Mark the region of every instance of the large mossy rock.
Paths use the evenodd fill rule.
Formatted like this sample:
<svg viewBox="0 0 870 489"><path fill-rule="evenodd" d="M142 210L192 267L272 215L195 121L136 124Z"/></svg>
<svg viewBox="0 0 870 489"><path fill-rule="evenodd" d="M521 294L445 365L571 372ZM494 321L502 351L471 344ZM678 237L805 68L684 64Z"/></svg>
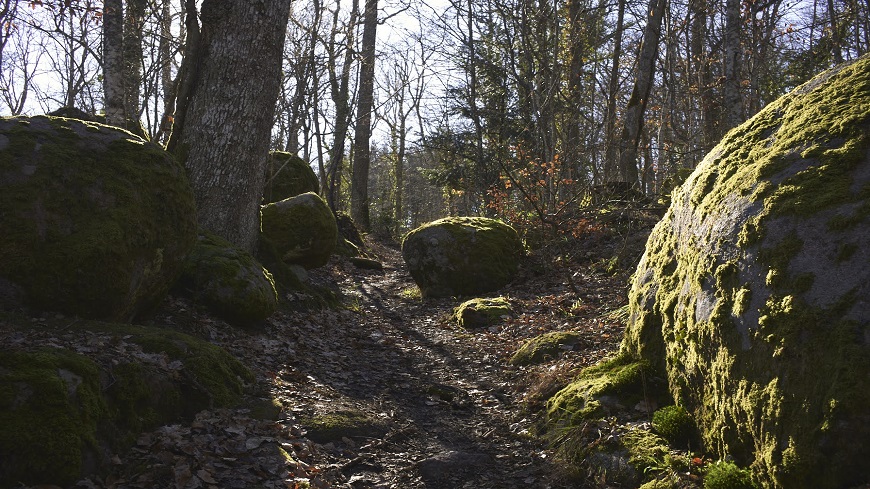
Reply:
<svg viewBox="0 0 870 489"><path fill-rule="evenodd" d="M273 203L308 192L319 193L319 182L317 177L310 165L298 156L287 152L275 151L270 154L268 162L264 193L263 204Z"/></svg>
<svg viewBox="0 0 870 489"><path fill-rule="evenodd" d="M88 318L127 321L162 298L175 280L196 236L194 198L182 166L160 147L116 128L70 119L40 116L0 118L0 302L0 308L15 308L22 304L38 309L59 311Z"/></svg>
<svg viewBox="0 0 870 489"><path fill-rule="evenodd" d="M411 275L420 288L424 297L443 297L481 294L497 290L510 282L517 270L523 251L522 241L514 229L500 221L479 217L451 217L441 219L424 225L410 232L405 238L402 245L402 254Z"/></svg>
<svg viewBox="0 0 870 489"><path fill-rule="evenodd" d="M0 487L47 485L66 487L109 463L108 454L126 449L133 445L140 432L153 429L163 424L189 419L202 409L234 406L242 401L246 383L254 382L254 376L225 350L204 341L165 329L92 322L79 322L64 330L65 335L85 334L92 350L86 355L63 348L34 348L0 351ZM29 328L29 319L25 319L17 321L22 328Z"/></svg>
<svg viewBox="0 0 870 489"><path fill-rule="evenodd" d="M245 325L264 320L273 314L277 308L278 302L274 281L271 274L254 257L220 237L206 232L201 232L193 249L185 263L182 275L176 285L176 289L191 296L231 323Z"/></svg>
<svg viewBox="0 0 870 489"><path fill-rule="evenodd" d="M869 482L870 458L870 250L870 86L870 57L828 71L773 103L744 124L728 133L673 196L672 205L649 239L630 291L631 314L621 352L666 370L672 396L698 421L707 449L752 467L755 479L767 488L834 488Z"/></svg>
<svg viewBox="0 0 870 489"><path fill-rule="evenodd" d="M305 193L294 197L262 206L261 211L262 220L261 237L263 242L275 256L285 263L300 265L308 269L324 266L335 249L338 233L335 217L324 200L314 193Z"/></svg>

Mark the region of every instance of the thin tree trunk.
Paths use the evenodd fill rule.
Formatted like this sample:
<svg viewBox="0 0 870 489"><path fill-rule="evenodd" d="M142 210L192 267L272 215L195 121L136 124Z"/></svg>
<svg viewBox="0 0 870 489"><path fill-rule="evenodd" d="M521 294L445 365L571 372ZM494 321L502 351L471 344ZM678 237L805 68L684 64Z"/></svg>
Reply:
<svg viewBox="0 0 870 489"><path fill-rule="evenodd" d="M328 68L332 102L335 106L335 117L333 142L328 169L328 184L327 200L330 208L335 212L339 210L339 204L342 167L345 143L350 122L350 104L349 81L353 56L352 51L356 21L358 14L358 0L353 0L347 29L347 37L345 41L345 54L340 73L336 71L338 53L336 49L336 37L338 33L338 8L334 11L333 20L333 31L329 46Z"/></svg>
<svg viewBox="0 0 870 489"><path fill-rule="evenodd" d="M202 4L200 47L196 50L198 69L188 71L186 75L191 77L184 124L180 129L174 151L185 163L196 198L198 222L201 228L216 233L245 250L254 251L259 237L259 204L262 197L274 110L279 88L282 52L291 0L204 0Z"/></svg>
<svg viewBox="0 0 870 489"><path fill-rule="evenodd" d="M618 92L619 76L624 26L624 14L627 0L618 0L617 21L614 34L614 43L613 58L608 83L608 95L605 125L605 156L603 172L604 181L610 181L619 171L619 163L617 157L617 148L615 127L616 123L616 104Z"/></svg>
<svg viewBox="0 0 870 489"><path fill-rule="evenodd" d="M638 61L637 76L628 104L624 113L624 123L620 143L621 151L619 161L620 180L635 187L638 183L638 168L637 153L644 121L644 115L653 81L663 16L668 0L650 0L648 21L644 29L644 34Z"/></svg>
<svg viewBox="0 0 870 489"><path fill-rule="evenodd" d="M351 216L358 227L365 231L370 230L368 183L371 158L370 151L370 140L372 125L373 95L374 91L375 57L376 32L378 20L377 0L366 0L365 7L359 82L359 93L357 109L357 117L354 140L354 152L351 197Z"/></svg>
<svg viewBox="0 0 870 489"><path fill-rule="evenodd" d="M740 124L745 119L741 94L742 55L740 35L741 27L741 0L727 0L726 7L726 20L724 40L724 73L723 102L726 118L726 131Z"/></svg>
<svg viewBox="0 0 870 489"><path fill-rule="evenodd" d="M145 0L127 0L127 7L124 17L123 47L124 81L124 114L126 118L123 126L128 130L144 138L145 134L140 120L143 53L142 45L145 10L147 4Z"/></svg>
<svg viewBox="0 0 870 489"><path fill-rule="evenodd" d="M835 63L839 64L843 62L842 49L842 42L840 34L836 8L833 0L827 0L828 8L828 16L831 27L832 53Z"/></svg>
<svg viewBox="0 0 870 489"><path fill-rule="evenodd" d="M103 25L103 77L104 107L107 124L124 128L126 124L126 119L124 99L125 90L123 37L123 21L122 0L104 0L102 21Z"/></svg>

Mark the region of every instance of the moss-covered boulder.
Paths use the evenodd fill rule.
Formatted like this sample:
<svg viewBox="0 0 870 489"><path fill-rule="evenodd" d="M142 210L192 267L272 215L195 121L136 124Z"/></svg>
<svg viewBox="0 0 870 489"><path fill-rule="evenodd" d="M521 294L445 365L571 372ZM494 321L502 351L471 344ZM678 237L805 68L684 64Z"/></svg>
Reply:
<svg viewBox="0 0 870 489"><path fill-rule="evenodd" d="M622 354L645 360L667 374L672 395L695 418L708 449L752 468L754 478L766 488L845 487L870 480L870 465L855 461L870 460L870 241L870 57L866 56L822 74L773 103L750 120L728 133L673 196L671 208L651 235L629 292L631 316L622 346Z"/></svg>
<svg viewBox="0 0 870 489"><path fill-rule="evenodd" d="M420 288L424 297L443 297L481 294L494 291L506 285L516 273L523 250L522 242L515 230L501 221L479 217L453 217L440 219L422 226L408 233L402 243L402 254L411 275Z"/></svg>
<svg viewBox="0 0 870 489"><path fill-rule="evenodd" d="M271 316L277 308L278 302L274 281L271 274L249 254L216 235L206 232L201 232L193 249L185 262L183 272L176 286L176 290L189 295L206 306L220 316L230 322L243 325L258 322Z"/></svg>
<svg viewBox="0 0 870 489"><path fill-rule="evenodd" d="M505 316L510 316L513 312L511 304L503 297L497 297L495 298L478 298L469 300L462 303L453 310L452 319L458 323L461 327L468 328L481 328L490 326L499 323Z"/></svg>
<svg viewBox="0 0 870 489"><path fill-rule="evenodd" d="M270 153L267 170L263 200L263 204L273 203L308 192L319 193L319 180L310 165L298 156L287 152L275 151Z"/></svg>
<svg viewBox="0 0 870 489"><path fill-rule="evenodd" d="M72 315L117 321L127 321L162 298L179 274L183 261L193 244L196 234L194 199L182 166L160 147L116 128L78 120L40 116L0 118L0 290L0 307L16 308L19 302L36 309L60 311Z"/></svg>
<svg viewBox="0 0 870 489"><path fill-rule="evenodd" d="M565 351L573 350L578 344L582 342L582 336L577 331L554 331L540 335L525 342L515 353L510 360L510 364L521 366L530 365L556 359Z"/></svg>
<svg viewBox="0 0 870 489"><path fill-rule="evenodd" d="M262 220L261 229L262 241L276 257L288 264L297 264L309 269L324 266L335 249L338 233L335 217L324 200L314 193L305 193L298 196L262 206L261 211Z"/></svg>
<svg viewBox="0 0 870 489"><path fill-rule="evenodd" d="M655 376L651 366L644 360L636 360L626 355L621 355L585 369L567 386L561 390L548 401L547 408L548 428L553 431L566 426L577 425L587 421L616 415L631 408L642 401L651 406L663 401L667 395L664 380Z"/></svg>
<svg viewBox="0 0 870 489"><path fill-rule="evenodd" d="M164 329L82 321L68 327L64 334L73 335L83 328L93 351L85 355L62 348L35 348L0 351L0 487L40 485L66 486L109 463L108 454L132 446L140 432L163 424L191 418L202 409L233 406L241 401L245 384L253 381L253 375L223 349L192 337Z"/></svg>

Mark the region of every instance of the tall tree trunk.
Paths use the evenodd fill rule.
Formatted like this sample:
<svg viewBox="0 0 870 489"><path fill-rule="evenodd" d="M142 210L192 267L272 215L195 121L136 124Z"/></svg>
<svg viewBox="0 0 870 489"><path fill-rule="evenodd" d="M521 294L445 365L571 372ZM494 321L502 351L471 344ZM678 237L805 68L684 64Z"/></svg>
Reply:
<svg viewBox="0 0 870 489"><path fill-rule="evenodd" d="M370 140L372 125L373 95L374 87L376 30L378 21L377 0L366 0L365 7L359 82L359 95L357 109L357 117L354 141L354 153L351 195L351 216L358 227L365 231L370 229L368 185L370 162Z"/></svg>
<svg viewBox="0 0 870 489"><path fill-rule="evenodd" d="M608 81L608 94L605 125L605 153L603 175L604 181L611 181L619 171L619 163L617 157L617 139L615 130L616 122L616 104L618 93L619 77L624 27L624 16L626 4L626 0L618 0L617 21L614 33L614 45L611 69ZM596 180L596 184L601 183Z"/></svg>
<svg viewBox="0 0 870 489"><path fill-rule="evenodd" d="M190 88L185 104L186 116L173 149L186 166L196 198L198 222L201 228L216 233L245 250L255 251L260 228L259 205L263 190L274 110L279 87L282 52L291 0L204 0L202 4L200 44L195 52L197 68L186 71Z"/></svg>
<svg viewBox="0 0 870 489"><path fill-rule="evenodd" d="M741 94L742 69L741 28L741 0L726 0L726 19L724 39L724 73L723 102L726 118L726 131L740 124L745 119Z"/></svg>
<svg viewBox="0 0 870 489"><path fill-rule="evenodd" d="M622 181L634 186L638 185L638 169L637 152L643 127L644 115L653 82L663 15L667 5L667 0L650 0L649 10L650 14L644 29L644 33L638 61L637 76L629 101L624 113L624 121L620 144L621 150L619 161L619 176Z"/></svg>
<svg viewBox="0 0 870 489"><path fill-rule="evenodd" d="M127 0L127 7L124 13L123 49L124 79L124 114L126 118L124 126L127 130L144 137L145 133L140 121L143 51L142 47L145 12L147 4L147 0Z"/></svg>
<svg viewBox="0 0 870 489"><path fill-rule="evenodd" d="M833 0L827 0L828 10L828 15L831 28L832 52L835 63L839 64L843 62L842 49L842 42L839 27L839 23L837 19L837 14L836 7Z"/></svg>
<svg viewBox="0 0 870 489"><path fill-rule="evenodd" d="M172 117L175 110L176 84L172 76L172 53L171 49L172 31L172 21L170 9L170 0L162 0L160 24L160 38L158 46L158 55L160 62L160 77L163 100L163 114L159 131L155 138L157 141L165 143L168 139L172 126Z"/></svg>
<svg viewBox="0 0 870 489"><path fill-rule="evenodd" d="M328 185L327 200L330 207L334 212L339 210L340 186L345 143L350 122L351 109L350 104L349 81L353 56L353 50L355 27L358 14L358 0L352 0L350 18L347 24L347 36L345 40L345 52L340 73L336 69L339 54L337 50L336 36L338 35L338 26L339 8L335 9L333 13L333 29L332 36L329 42L328 61L329 80L332 100L335 106L335 117L333 141L329 165L327 169L328 182L323 182Z"/></svg>
<svg viewBox="0 0 870 489"><path fill-rule="evenodd" d="M127 118L125 113L124 94L124 80L123 19L122 0L104 0L103 14L102 18L103 26L103 77L104 107L107 124L124 128Z"/></svg>

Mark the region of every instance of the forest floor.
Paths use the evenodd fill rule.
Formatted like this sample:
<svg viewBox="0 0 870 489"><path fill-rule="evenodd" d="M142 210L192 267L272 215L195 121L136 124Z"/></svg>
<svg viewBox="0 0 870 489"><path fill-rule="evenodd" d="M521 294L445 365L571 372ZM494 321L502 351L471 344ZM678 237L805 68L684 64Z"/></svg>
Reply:
<svg viewBox="0 0 870 489"><path fill-rule="evenodd" d="M227 349L255 373L258 380L246 407L203 411L191 422L166 426L140 436L132 450L114 456L111 469L78 482L77 488L444 488L585 487L584 477L560 460L552 444L538 436L544 402L583 368L616 352L624 325L618 312L625 303L627 272L611 275L586 263L529 257L514 282L498 293L513 305L513 316L489 328L465 330L449 318L459 299L421 299L395 245L370 243L370 252L384 264L383 270L358 269L345 258L333 258L327 266L309 273L311 283L338 292L342 307L310 310L288 306L255 329L234 328L179 298L171 298L151 322L200 336ZM545 363L528 367L511 366L508 360L524 341L548 331L578 331L583 337L576 347ZM272 398L275 410L253 409L258 397L267 404ZM292 292L282 299L288 304L308 299Z"/></svg>

